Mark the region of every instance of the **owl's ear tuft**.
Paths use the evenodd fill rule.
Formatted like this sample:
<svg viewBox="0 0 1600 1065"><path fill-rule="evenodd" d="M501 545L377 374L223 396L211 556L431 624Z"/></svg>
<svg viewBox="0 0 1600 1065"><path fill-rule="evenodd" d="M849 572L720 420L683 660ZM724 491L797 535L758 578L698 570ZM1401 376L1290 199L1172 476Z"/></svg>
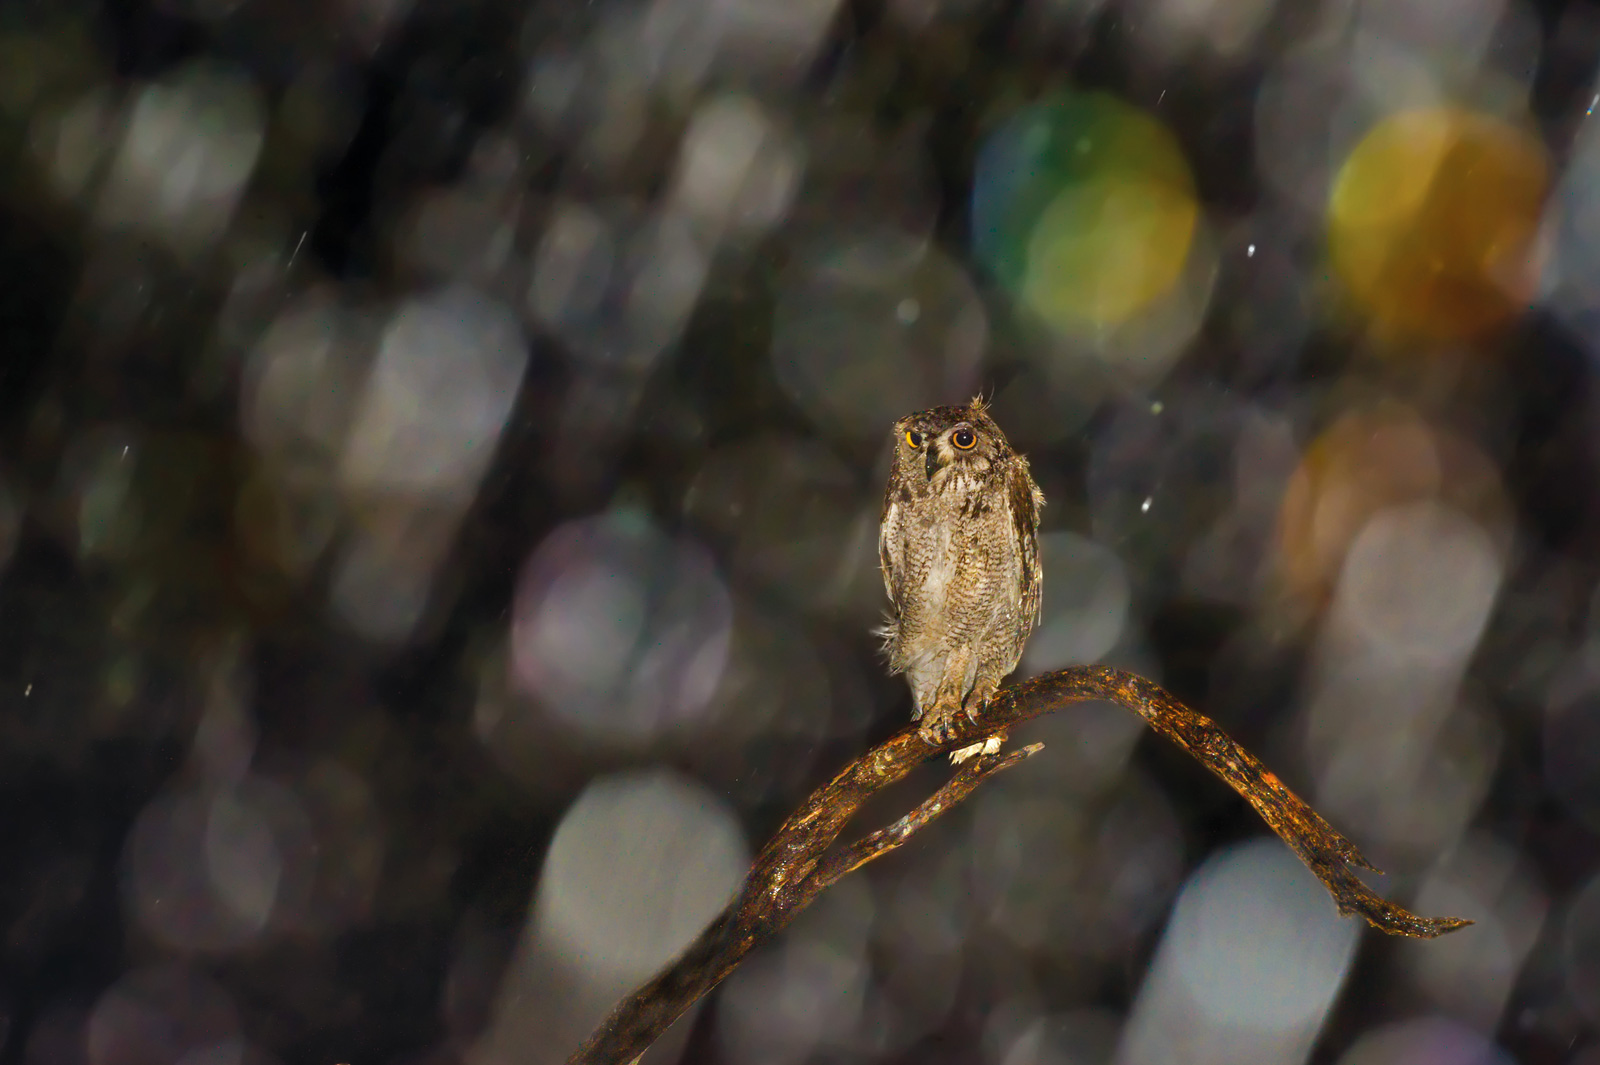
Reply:
<svg viewBox="0 0 1600 1065"><path fill-rule="evenodd" d="M973 397L968 408L975 417L987 413L988 405L983 395L980 393Z"/></svg>

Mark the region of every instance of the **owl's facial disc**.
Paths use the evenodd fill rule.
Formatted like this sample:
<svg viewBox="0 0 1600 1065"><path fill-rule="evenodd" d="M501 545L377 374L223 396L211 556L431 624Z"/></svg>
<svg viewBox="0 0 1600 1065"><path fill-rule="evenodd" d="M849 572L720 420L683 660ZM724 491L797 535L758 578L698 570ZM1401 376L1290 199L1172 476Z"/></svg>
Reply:
<svg viewBox="0 0 1600 1065"><path fill-rule="evenodd" d="M930 483L938 471L959 461L971 465L974 460L981 462L974 450L980 439L975 428L964 421L942 433L929 433L924 456L925 473Z"/></svg>

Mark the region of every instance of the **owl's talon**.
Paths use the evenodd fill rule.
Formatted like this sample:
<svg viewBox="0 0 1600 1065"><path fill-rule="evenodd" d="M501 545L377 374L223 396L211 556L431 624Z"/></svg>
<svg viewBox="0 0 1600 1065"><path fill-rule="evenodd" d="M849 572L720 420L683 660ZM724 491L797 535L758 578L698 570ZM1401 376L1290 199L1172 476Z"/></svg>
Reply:
<svg viewBox="0 0 1600 1065"><path fill-rule="evenodd" d="M943 707L936 705L925 715L920 732L924 740L934 745L941 745L949 742L954 736L954 725L959 706Z"/></svg>

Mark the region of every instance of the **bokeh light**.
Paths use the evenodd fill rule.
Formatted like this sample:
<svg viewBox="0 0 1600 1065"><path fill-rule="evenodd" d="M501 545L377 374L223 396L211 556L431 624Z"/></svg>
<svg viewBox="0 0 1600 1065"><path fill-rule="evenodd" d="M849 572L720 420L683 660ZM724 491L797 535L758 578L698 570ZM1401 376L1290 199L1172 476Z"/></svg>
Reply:
<svg viewBox="0 0 1600 1065"><path fill-rule="evenodd" d="M1137 313L1174 286L1187 260L1199 213L1188 163L1170 132L1149 115L1106 94L1064 94L1013 114L988 137L976 164L972 208L973 245L983 264L1030 309L1059 329L1117 325Z"/></svg>
<svg viewBox="0 0 1600 1065"><path fill-rule="evenodd" d="M1357 536L1346 557L1336 609L1367 637L1373 647L1401 658L1461 660L1476 644L1488 619L1503 571L1493 543L1482 528L1456 511L1430 500L1377 512Z"/></svg>
<svg viewBox="0 0 1600 1065"><path fill-rule="evenodd" d="M1333 265L1356 302L1378 327L1395 334L1446 340L1467 339L1510 320L1530 304L1539 278L1537 235L1549 176L1544 147L1531 134L1506 120L1461 108L1450 107L1398 112L1372 128L1342 164L1329 203L1329 238Z"/></svg>
<svg viewBox="0 0 1600 1065"><path fill-rule="evenodd" d="M1416 896L1416 904L1442 912L1456 912L1465 907L1481 915L1476 925L1485 931L1478 944L1442 943L1443 950L1407 959L1415 983L1438 1010L1486 1034L1497 1028L1525 960L1543 934L1549 899L1534 875L1511 847L1485 834L1474 833L1441 860L1429 874Z"/></svg>
<svg viewBox="0 0 1600 1065"><path fill-rule="evenodd" d="M1317 883L1273 840L1237 846L1210 859L1183 889L1123 1036L1117 1060L1155 1063L1180 1057L1191 1062L1302 1062L1333 1003L1353 959L1357 929L1339 919Z"/></svg>
<svg viewBox="0 0 1600 1065"><path fill-rule="evenodd" d="M869 962L866 956L867 938L877 913L873 892L864 883L858 883L817 900L782 943L755 956L731 979L718 1016L718 1040L733 1061L801 1063L817 1053L847 1049L856 1043L863 1024L868 988Z"/></svg>
<svg viewBox="0 0 1600 1065"><path fill-rule="evenodd" d="M677 212L648 213L626 203L608 204L600 211L579 203L557 204L535 254L526 305L536 320L593 363L612 366L651 361L676 339L697 299L708 267L706 243Z"/></svg>
<svg viewBox="0 0 1600 1065"><path fill-rule="evenodd" d="M709 533L721 537L734 569L752 583L775 590L795 602L836 606L865 601L871 618L880 608L876 531L881 495L871 490L830 450L797 437L762 433L712 450L695 474L684 501L687 513Z"/></svg>
<svg viewBox="0 0 1600 1065"><path fill-rule="evenodd" d="M1177 828L1167 802L1142 779L1134 778L1092 801L1045 795L998 795L981 801L973 816L971 876L975 907L990 929L1026 953L1053 958L1104 959L1114 957L1145 933L1169 905L1180 876Z"/></svg>
<svg viewBox="0 0 1600 1065"><path fill-rule="evenodd" d="M1503 558L1509 547L1509 507L1492 461L1470 441L1439 430L1405 405L1388 403L1373 409L1354 409L1338 419L1310 443L1282 498L1280 546L1283 571L1295 592L1318 599L1330 589L1344 565L1346 553L1377 512L1391 506L1434 499L1473 519L1489 536L1497 554Z"/></svg>
<svg viewBox="0 0 1600 1065"><path fill-rule="evenodd" d="M1073 663L1092 663L1103 659L1122 639L1129 619L1131 588L1125 569L1117 556L1091 540L1069 533L1056 533L1040 538L1040 559L1050 577L1053 597L1025 651L1021 668L1028 673L1041 673Z"/></svg>
<svg viewBox="0 0 1600 1065"><path fill-rule="evenodd" d="M1477 922L1443 941L1380 942L1334 907L1248 805L1115 704L1078 702L1014 729L1009 745L1045 744L894 851L835 885L670 1029L642 1065L1096 1065L1151 1062L1600 1063L1600 3L1595 0L898 0L360 1L333 3L0 4L0 863L0 1052L29 1065L253 1065L277 1062L558 1065L614 1002L700 931L782 818L849 759L909 724L910 692L885 670L879 521L896 417L981 393L1043 487L1043 609L1016 676L1092 662L1137 671L1210 715L1382 868L1367 883L1408 908ZM863 809L845 838L889 824L950 777L934 759Z"/></svg>
<svg viewBox="0 0 1600 1065"><path fill-rule="evenodd" d="M681 145L673 196L683 210L711 227L749 237L761 235L785 215L797 192L803 168L803 157L797 145L754 100L737 94L712 99L697 110Z"/></svg>
<svg viewBox="0 0 1600 1065"><path fill-rule="evenodd" d="M772 327L772 369L787 393L811 416L860 438L879 438L902 413L937 405L942 397L975 393L988 337L987 313L964 269L934 249L900 269L863 266L895 262L895 251L882 252L858 235L816 252L818 259L802 261L779 280L780 290Z"/></svg>
<svg viewBox="0 0 1600 1065"><path fill-rule="evenodd" d="M507 309L467 289L454 289L400 307L382 335L373 367L355 407L340 467L341 480L352 490L446 497L455 492L471 492L487 466L500 433L510 415L528 359L527 345L519 324Z"/></svg>
<svg viewBox="0 0 1600 1065"><path fill-rule="evenodd" d="M1482 1035L1455 1023L1439 1018L1426 1017L1390 1024L1367 1034L1339 1059L1341 1065L1399 1065L1412 1062L1450 1062L1465 1065L1510 1065L1515 1059Z"/></svg>
<svg viewBox="0 0 1600 1065"><path fill-rule="evenodd" d="M152 1065L159 1062L179 1062L239 1041L240 1023L236 1007L224 990L196 969L169 963L132 970L105 992L95 1004L87 1026L85 1059L91 1065Z"/></svg>
<svg viewBox="0 0 1600 1065"><path fill-rule="evenodd" d="M727 661L732 611L727 592L707 553L693 541L668 539L637 511L621 511L555 529L529 562L520 579L512 629L511 670L519 689L539 699L551 715L599 740L638 741L695 721L707 708Z"/></svg>
<svg viewBox="0 0 1600 1065"><path fill-rule="evenodd" d="M539 890L494 1005L490 1025L471 1057L483 1065L514 1062L557 1063L606 1014L615 998L680 952L731 898L746 870L750 853L739 826L727 806L701 786L665 770L616 774L593 781L564 813L545 856Z"/></svg>
<svg viewBox="0 0 1600 1065"><path fill-rule="evenodd" d="M601 781L590 786L567 813L546 857L545 886L538 909L539 935L548 939L553 950L587 957L602 971L618 969L629 975L649 972L672 957L727 901L749 858L738 826L712 796L691 784L660 773ZM648 871L682 881L665 890L648 886L639 879ZM679 856L695 854L694 863L680 865Z"/></svg>

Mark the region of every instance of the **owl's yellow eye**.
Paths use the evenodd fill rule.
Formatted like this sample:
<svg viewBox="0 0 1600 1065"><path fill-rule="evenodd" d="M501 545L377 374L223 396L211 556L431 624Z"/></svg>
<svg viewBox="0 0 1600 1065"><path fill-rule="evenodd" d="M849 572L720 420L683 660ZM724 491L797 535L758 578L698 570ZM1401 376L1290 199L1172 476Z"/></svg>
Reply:
<svg viewBox="0 0 1600 1065"><path fill-rule="evenodd" d="M964 427L957 430L952 434L951 441L958 449L965 450L973 448L977 441L976 433L971 429Z"/></svg>
<svg viewBox="0 0 1600 1065"><path fill-rule="evenodd" d="M914 430L909 430L904 434L907 445L914 449L921 448L923 441L923 434Z"/></svg>

